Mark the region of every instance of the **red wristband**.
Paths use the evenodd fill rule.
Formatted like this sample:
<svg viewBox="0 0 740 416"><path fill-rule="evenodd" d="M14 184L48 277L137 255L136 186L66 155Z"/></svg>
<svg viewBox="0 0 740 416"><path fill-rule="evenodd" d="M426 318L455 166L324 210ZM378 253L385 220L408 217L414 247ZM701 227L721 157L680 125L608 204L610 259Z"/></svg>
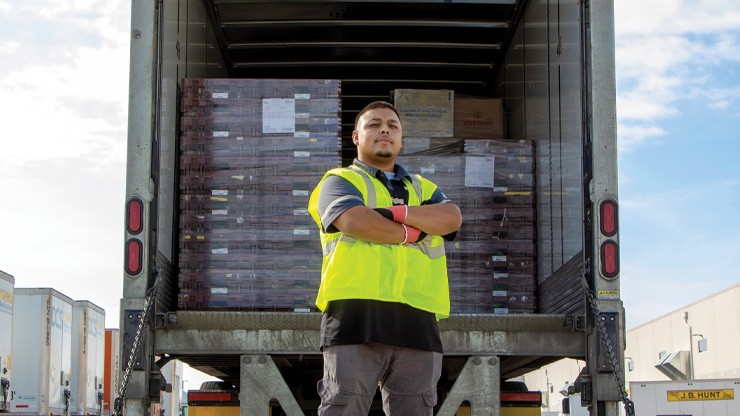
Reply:
<svg viewBox="0 0 740 416"><path fill-rule="evenodd" d="M400 244L413 243L417 243L421 235L421 230L411 226L404 225L403 224L405 234L404 241Z"/></svg>
<svg viewBox="0 0 740 416"><path fill-rule="evenodd" d="M408 205L397 205L395 206L385 208L392 212L394 221L403 224L407 217L408 209Z"/></svg>

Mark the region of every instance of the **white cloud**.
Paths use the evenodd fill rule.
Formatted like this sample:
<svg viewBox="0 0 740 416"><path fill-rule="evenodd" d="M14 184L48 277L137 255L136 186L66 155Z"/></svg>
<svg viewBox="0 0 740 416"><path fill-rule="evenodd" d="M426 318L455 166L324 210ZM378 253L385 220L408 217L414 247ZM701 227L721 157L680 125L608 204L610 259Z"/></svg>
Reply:
<svg viewBox="0 0 740 416"><path fill-rule="evenodd" d="M622 123L619 125L618 136L618 148L619 152L629 151L637 147L649 139L664 136L666 131L661 127L655 126L638 125L626 123Z"/></svg>
<svg viewBox="0 0 740 416"><path fill-rule="evenodd" d="M663 134L661 130L651 127L658 119L680 116L681 101L700 98L708 108L719 110L732 109L740 99L739 86L725 85L726 81L723 77L725 65L740 62L740 3L721 0L653 0L645 11L643 2L634 0L620 0L615 2L616 50L618 94L618 111L620 135L620 150L629 151Z"/></svg>
<svg viewBox="0 0 740 416"><path fill-rule="evenodd" d="M97 4L86 2L57 2L38 10L63 37L78 32L86 37L85 43L73 42L65 48L41 44L20 32L21 39L6 41L0 51L7 66L0 69L0 96L14 98L0 102L0 116L2 120L4 140L2 166L16 167L33 161L86 156L97 165L120 161L125 157L125 147L128 71L128 18L120 15L121 2L101 2Z"/></svg>
<svg viewBox="0 0 740 416"><path fill-rule="evenodd" d="M688 33L713 33L740 28L740 7L737 2L725 0L651 0L648 4L643 0L616 0L615 5L615 18L619 24L618 28L623 32L630 33L663 34Z"/></svg>
<svg viewBox="0 0 740 416"><path fill-rule="evenodd" d="M20 46L19 42L14 41L10 40L12 41L6 41L0 42L0 56L7 55L9 55L18 51Z"/></svg>

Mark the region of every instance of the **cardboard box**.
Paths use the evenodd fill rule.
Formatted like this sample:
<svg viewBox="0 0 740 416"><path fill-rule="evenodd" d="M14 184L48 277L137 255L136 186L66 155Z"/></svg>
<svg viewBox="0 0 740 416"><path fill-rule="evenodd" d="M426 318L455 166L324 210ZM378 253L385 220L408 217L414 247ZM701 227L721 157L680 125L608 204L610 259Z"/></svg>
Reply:
<svg viewBox="0 0 740 416"><path fill-rule="evenodd" d="M454 106L454 91L448 90L396 89L393 94L393 103L400 115L404 137L453 137Z"/></svg>
<svg viewBox="0 0 740 416"><path fill-rule="evenodd" d="M500 140L506 138L505 127L503 101L497 98L478 98L457 96L455 99L454 108L454 136L458 138L473 139L495 139Z"/></svg>

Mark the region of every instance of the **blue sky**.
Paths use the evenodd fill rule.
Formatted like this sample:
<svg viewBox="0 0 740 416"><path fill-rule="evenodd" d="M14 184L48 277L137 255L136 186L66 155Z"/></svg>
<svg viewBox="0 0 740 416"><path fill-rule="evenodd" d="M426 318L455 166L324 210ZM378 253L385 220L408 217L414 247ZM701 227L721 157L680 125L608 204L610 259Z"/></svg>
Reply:
<svg viewBox="0 0 740 416"><path fill-rule="evenodd" d="M615 0L617 59L620 201L621 285L629 329L740 282L740 164L740 2L725 0L651 0ZM76 1L40 0L7 0L0 3L0 223L0 269L15 276L17 287L52 287L73 298L89 300L105 309L107 327L118 327L119 300L121 296L130 2L121 0Z"/></svg>
<svg viewBox="0 0 740 416"><path fill-rule="evenodd" d="M740 149L740 3L724 1L652 1L648 11L639 1L615 1L619 155L621 276L622 298L625 304L628 328L641 324L740 282L740 220L737 215L740 198L740 166L737 162Z"/></svg>

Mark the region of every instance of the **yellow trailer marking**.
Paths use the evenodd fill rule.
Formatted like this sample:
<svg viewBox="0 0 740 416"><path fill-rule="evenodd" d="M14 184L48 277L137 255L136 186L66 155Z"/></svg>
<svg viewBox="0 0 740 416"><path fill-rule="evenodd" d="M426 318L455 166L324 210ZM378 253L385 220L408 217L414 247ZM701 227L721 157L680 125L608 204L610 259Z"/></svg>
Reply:
<svg viewBox="0 0 740 416"><path fill-rule="evenodd" d="M715 390L671 390L667 391L667 399L669 402L678 401L694 401L717 400L734 400L734 389L717 389Z"/></svg>

